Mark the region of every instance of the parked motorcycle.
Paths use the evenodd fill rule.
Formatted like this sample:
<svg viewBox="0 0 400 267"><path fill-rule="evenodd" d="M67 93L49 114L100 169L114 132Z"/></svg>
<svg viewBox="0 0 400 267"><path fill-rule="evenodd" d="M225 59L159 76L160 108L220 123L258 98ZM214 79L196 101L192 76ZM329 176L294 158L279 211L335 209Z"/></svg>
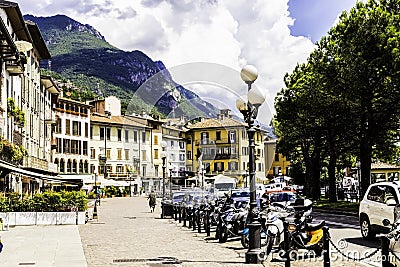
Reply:
<svg viewBox="0 0 400 267"><path fill-rule="evenodd" d="M281 249L290 250L306 249L309 250L314 251L317 256L321 256L323 249L323 231L322 227L325 225L325 221L316 222L312 223L312 217L309 212L312 206L312 201L304 199L300 199L301 204L300 202L294 204L293 207L295 211L294 216L285 218L285 220L287 227L289 241L288 239L287 243L288 247L285 248L284 243L283 237L279 246Z"/></svg>
<svg viewBox="0 0 400 267"><path fill-rule="evenodd" d="M217 237L220 243L223 243L227 241L228 237L241 235L245 225L246 218L248 213L247 206L242 205L239 207L237 209L233 203L230 208L220 213L219 222L217 228Z"/></svg>
<svg viewBox="0 0 400 267"><path fill-rule="evenodd" d="M281 241L281 235L283 232L283 222L281 218L285 218L289 216L293 212L291 208L287 205L281 205L271 204L261 211L259 217L259 221L261 225L261 238L265 238L265 241L260 245L265 246L266 244L267 255L271 252L273 246L278 246ZM249 244L249 229L247 226L242 233L241 239L241 243L244 248L248 248Z"/></svg>

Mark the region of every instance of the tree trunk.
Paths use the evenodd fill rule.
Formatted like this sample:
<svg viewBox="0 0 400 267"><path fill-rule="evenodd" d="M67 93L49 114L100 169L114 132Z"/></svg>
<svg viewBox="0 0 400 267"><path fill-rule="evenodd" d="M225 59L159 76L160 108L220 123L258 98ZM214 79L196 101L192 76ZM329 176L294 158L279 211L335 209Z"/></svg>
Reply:
<svg viewBox="0 0 400 267"><path fill-rule="evenodd" d="M328 169L329 190L329 202L337 202L336 183L336 179L335 172L337 159L335 154L331 155L330 154Z"/></svg>

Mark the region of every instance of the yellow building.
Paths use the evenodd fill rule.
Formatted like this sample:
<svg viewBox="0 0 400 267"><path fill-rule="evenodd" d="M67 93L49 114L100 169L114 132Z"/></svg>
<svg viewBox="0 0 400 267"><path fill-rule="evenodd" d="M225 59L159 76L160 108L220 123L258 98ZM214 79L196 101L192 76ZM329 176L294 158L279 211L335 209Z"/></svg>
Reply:
<svg viewBox="0 0 400 267"><path fill-rule="evenodd" d="M249 156L249 144L246 129L246 124L232 118L230 114L230 110L222 110L220 114L215 118L204 118L187 125L188 129L186 135L187 145L186 149L187 153L186 170L196 173L196 181L198 185L202 183L204 178L205 182L212 181L212 177L219 174L223 174L232 178L236 178L240 186L244 184L248 168ZM265 178L264 143L264 133L258 128L255 135L256 175L258 182L262 182Z"/></svg>
<svg viewBox="0 0 400 267"><path fill-rule="evenodd" d="M266 142L265 141L266 167L267 165L266 172L266 177L270 179L279 176L290 176L290 164L291 166L290 160L285 157L281 154L280 153L276 153L276 140L270 140Z"/></svg>

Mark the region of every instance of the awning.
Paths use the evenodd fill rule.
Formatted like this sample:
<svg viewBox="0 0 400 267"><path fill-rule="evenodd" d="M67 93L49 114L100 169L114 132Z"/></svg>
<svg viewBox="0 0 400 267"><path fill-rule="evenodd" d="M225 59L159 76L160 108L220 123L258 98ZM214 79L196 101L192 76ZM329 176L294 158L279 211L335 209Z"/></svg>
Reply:
<svg viewBox="0 0 400 267"><path fill-rule="evenodd" d="M0 161L0 168L4 168L5 169L10 171L8 172L14 172L28 176L33 178L46 179L58 179L55 177L46 175L39 173L34 172L23 169L10 164L3 161Z"/></svg>

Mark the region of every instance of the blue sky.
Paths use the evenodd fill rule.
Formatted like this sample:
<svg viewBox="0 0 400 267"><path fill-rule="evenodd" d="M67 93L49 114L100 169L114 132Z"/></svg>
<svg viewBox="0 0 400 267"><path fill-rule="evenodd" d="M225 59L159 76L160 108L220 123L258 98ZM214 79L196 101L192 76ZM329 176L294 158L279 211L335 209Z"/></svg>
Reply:
<svg viewBox="0 0 400 267"><path fill-rule="evenodd" d="M356 1L354 0L289 0L289 8L290 16L295 19L294 25L290 29L293 36L305 36L310 38L314 43L319 40L322 36L327 35L328 30L330 29L340 14L345 10L349 10L355 5Z"/></svg>

